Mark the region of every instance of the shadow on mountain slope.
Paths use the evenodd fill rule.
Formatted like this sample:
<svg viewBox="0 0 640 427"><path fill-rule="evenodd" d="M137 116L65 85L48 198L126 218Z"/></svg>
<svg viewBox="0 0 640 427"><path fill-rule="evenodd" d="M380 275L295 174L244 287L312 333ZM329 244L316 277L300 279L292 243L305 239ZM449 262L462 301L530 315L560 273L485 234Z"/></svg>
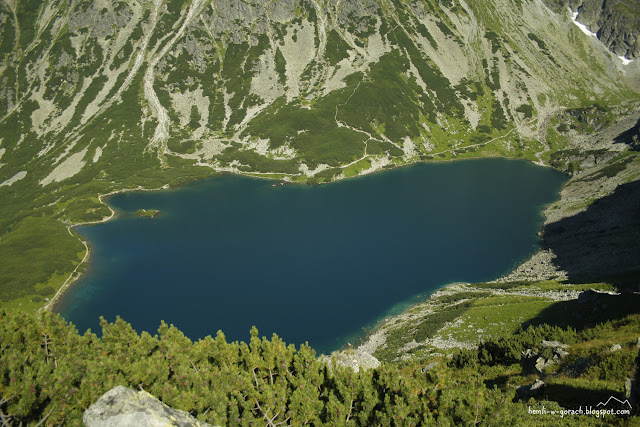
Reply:
<svg viewBox="0 0 640 427"><path fill-rule="evenodd" d="M567 272L570 282L592 281L627 272L640 271L640 180L619 186L611 195L595 201L583 212L550 224L544 227L543 244L544 248L553 250L557 257L554 262L557 266Z"/></svg>
<svg viewBox="0 0 640 427"><path fill-rule="evenodd" d="M535 318L523 323L523 328L545 324L562 327L562 328L571 327L578 331L609 321L616 321L632 314L640 312L640 293L627 292L616 295L593 291L586 291L581 294L578 299L566 301L558 301L540 312Z"/></svg>
<svg viewBox="0 0 640 427"><path fill-rule="evenodd" d="M640 151L640 120L638 120L635 126L623 132L614 139L614 143L622 144L626 144L630 146L632 151Z"/></svg>

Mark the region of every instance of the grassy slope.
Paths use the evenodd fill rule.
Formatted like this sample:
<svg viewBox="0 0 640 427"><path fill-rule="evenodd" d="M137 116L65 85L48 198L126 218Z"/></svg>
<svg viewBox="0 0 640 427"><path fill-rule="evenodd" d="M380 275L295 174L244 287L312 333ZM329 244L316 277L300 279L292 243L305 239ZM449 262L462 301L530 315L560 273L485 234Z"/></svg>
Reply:
<svg viewBox="0 0 640 427"><path fill-rule="evenodd" d="M567 284L551 281L536 283L474 284L448 291L408 311L415 316L410 320L389 322L394 326L383 326L387 331L387 345L379 348L375 355L388 363L412 366L422 366L445 363L458 369L450 374L458 378L481 374L486 383L506 392L541 379L546 385L536 397L536 406L543 406L545 400L559 404L562 408L575 408L586 405L592 406L613 396L623 400L625 396L625 378L633 375L638 351L637 343L640 323L640 296L628 292L628 284L638 282L638 274L613 283ZM527 373L520 366L520 352L528 348L541 351L541 340L556 340L569 345L567 349L569 355L559 364L546 368L543 373ZM602 292L580 300L554 301L549 292L561 293L592 289ZM455 341L457 346L446 348L428 339L434 339ZM529 327L542 327L542 334L531 337ZM460 350L457 345L480 345L479 349ZM419 337L427 344L405 346ZM609 351L615 345L621 345L620 351ZM613 290L624 292L616 295L605 293ZM552 422L553 417L547 416L547 422ZM608 421L616 421L615 416Z"/></svg>

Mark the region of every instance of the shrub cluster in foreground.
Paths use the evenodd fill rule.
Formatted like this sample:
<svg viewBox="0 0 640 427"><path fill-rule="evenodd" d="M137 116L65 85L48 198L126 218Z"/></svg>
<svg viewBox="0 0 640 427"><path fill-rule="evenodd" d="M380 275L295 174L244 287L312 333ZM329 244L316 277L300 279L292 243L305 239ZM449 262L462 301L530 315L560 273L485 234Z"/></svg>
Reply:
<svg viewBox="0 0 640 427"><path fill-rule="evenodd" d="M117 385L146 390L170 406L187 411L203 422L224 425L420 425L430 424L453 425L487 424L520 425L535 422L527 412L530 403L520 403L515 400L515 391L487 387L480 369L458 369L443 363L425 373L416 365L384 365L377 369L358 373L339 366L331 367L317 360L314 350L305 345L298 349L285 343L274 335L270 340L258 337L258 332L254 327L249 343L227 342L223 333L193 343L174 327L162 323L155 337L145 332L138 334L121 318L112 324L102 321L102 338L90 332L80 336L74 327L56 315L46 313L37 317L29 314L0 312L0 415L12 425L36 424L44 419L46 425L80 425L83 412L102 394ZM547 408L553 407L553 402L545 402Z"/></svg>

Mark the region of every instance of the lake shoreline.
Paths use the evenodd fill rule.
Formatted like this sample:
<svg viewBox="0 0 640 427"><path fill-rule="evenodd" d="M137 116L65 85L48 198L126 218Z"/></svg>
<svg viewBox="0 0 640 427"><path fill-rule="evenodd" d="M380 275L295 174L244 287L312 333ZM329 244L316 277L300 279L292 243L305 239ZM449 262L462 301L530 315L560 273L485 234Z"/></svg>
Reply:
<svg viewBox="0 0 640 427"><path fill-rule="evenodd" d="M75 230L76 227L100 224L105 223L113 219L117 218L118 214L105 200L105 198L122 193L138 191L157 191L169 189L169 185L166 184L158 188L152 189L140 188L115 190L108 193L98 195L98 200L110 210L110 215L99 220L72 224L66 223L68 232L73 236L73 232L77 233L77 237L85 247L85 254L83 258L76 267L69 275L66 280L53 297L42 307L37 311L50 311L55 313L66 292L80 279L84 276L88 270L91 262L91 247L88 242ZM86 264L79 273L77 270L84 264Z"/></svg>
<svg viewBox="0 0 640 427"><path fill-rule="evenodd" d="M82 278L90 266L91 261L91 250L87 242L83 239L79 237L87 249L86 250L85 257L70 275L65 283L51 301L49 301L45 309L56 312L60 307L60 303L73 284L77 283L78 279ZM73 224L68 225L69 230L76 227L81 226L104 223L118 216L117 209L112 208L108 203L108 197L120 193L140 191L156 191L173 188L167 185L157 188L133 188L117 190L99 196L99 200L108 207L111 213L109 216L96 221ZM413 166L417 164L439 164L462 163L462 160L480 160L475 158L470 159L463 159L455 161L421 161L413 163L382 170L377 172L389 171L389 172L408 166ZM266 180L273 181L273 177L261 177L250 174L241 173L239 174L229 174L253 178L259 178ZM360 178L369 174L364 174L353 177L345 178L332 182L333 183L345 180L351 181L351 178ZM535 163L518 159L504 159L506 160L523 162L538 167ZM292 184L304 184L309 185L309 183L293 181ZM491 157L482 160L496 159L499 157ZM176 189L180 187L186 183L181 183ZM320 183L315 183L311 186L320 185ZM79 275L77 271L83 269ZM376 325L373 329L375 334ZM197 179L196 181L201 181L201 179ZM379 175L376 171L375 175ZM368 326L367 329L371 330Z"/></svg>
<svg viewBox="0 0 640 427"><path fill-rule="evenodd" d="M546 206L542 213L545 218L539 234L543 235L547 226L584 214L589 206L612 195L622 186L637 179L637 164L630 163L614 174L603 173L611 164L607 162L581 171L573 176L562 185L558 200ZM573 281L567 267L573 268L572 274L580 273L584 274L584 265L567 264L566 259L567 254L563 253L564 262L559 262L552 246L544 246L520 263L515 265L511 272L486 283L486 287L493 293L500 289L504 289L519 283L530 285L533 289L545 283L554 283L558 285L545 285L552 288L548 291L538 293L534 296L554 301L564 300L569 294L571 298L577 298L577 289L584 288L580 283L585 283L583 279ZM389 319L380 322L374 330L369 333L366 340L360 344L361 350L372 354L385 343L384 329ZM453 294L467 291L473 287L473 283L464 285L468 289L460 290L454 285L446 285L441 291L448 290ZM406 315L411 309L423 304L433 304L438 297L437 293L418 304L401 314ZM593 282L585 289L602 287L602 276L593 277ZM617 205L620 211L602 212L605 216L625 215L624 206ZM556 292L560 287L564 288L562 292ZM465 348L462 344L455 348Z"/></svg>

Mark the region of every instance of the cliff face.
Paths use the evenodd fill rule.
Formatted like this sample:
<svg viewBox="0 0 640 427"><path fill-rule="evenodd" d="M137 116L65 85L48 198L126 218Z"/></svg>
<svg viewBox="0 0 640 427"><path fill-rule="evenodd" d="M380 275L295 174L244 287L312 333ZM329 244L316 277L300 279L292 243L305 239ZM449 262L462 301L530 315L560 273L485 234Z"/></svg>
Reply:
<svg viewBox="0 0 640 427"><path fill-rule="evenodd" d="M630 59L640 58L640 4L635 0L544 0L550 7L559 12L569 7L574 12L578 12L577 21L585 25L615 54Z"/></svg>
<svg viewBox="0 0 640 427"><path fill-rule="evenodd" d="M616 54L631 59L640 58L640 5L637 1L629 0L599 1L594 0L583 3L577 19L586 25L593 31L597 33L599 39Z"/></svg>

